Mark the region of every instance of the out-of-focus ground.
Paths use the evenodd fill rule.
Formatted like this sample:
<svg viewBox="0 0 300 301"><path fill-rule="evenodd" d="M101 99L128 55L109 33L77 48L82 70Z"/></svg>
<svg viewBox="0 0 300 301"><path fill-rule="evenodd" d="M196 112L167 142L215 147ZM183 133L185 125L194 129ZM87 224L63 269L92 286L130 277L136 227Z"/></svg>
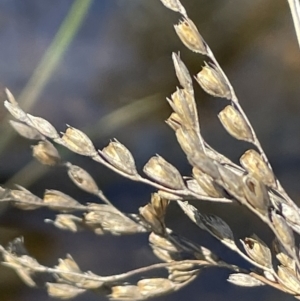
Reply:
<svg viewBox="0 0 300 301"><path fill-rule="evenodd" d="M55 125L57 129L64 131L66 123L92 134L96 147L103 148L114 136L132 151L140 170L151 156L158 153L176 166L186 176L192 172L173 134L164 121L171 112L164 99L174 91L177 84L171 60L171 51L180 51L182 57L193 74L201 69L204 58L185 49L176 36L172 26L177 21L178 15L164 8L159 1L123 0L103 0L94 2L82 26L31 113L45 118ZM244 109L253 125L277 175L297 203L300 195L299 177L300 173L300 56L287 1L259 0L244 1L236 0L183 0L190 17L195 22L229 77ZM44 218L54 218L54 213L47 210L27 212L3 207L0 218L0 243L4 244L16 236L24 236L26 244L33 255L44 264L55 266L58 258L70 253L83 269L103 275L121 272L157 261L147 246L147 235L124 237L99 236L86 232L78 234L63 232L43 222ZM53 38L73 2L69 0L30 0L26 1L0 0L0 85L8 88L18 97ZM226 282L227 272L222 270L207 270L201 274L197 280L183 290L158 300L208 300L212 301L231 300L293 300L291 297L268 288L249 289L236 287ZM124 211L133 212L148 201L152 189L123 179L88 159L73 155L67 159L86 168L95 178L99 185L111 200ZM236 161L250 145L235 141L223 130L218 121L217 114L226 104L226 100L214 99L197 88L196 91L203 137L217 149ZM269 243L272 238L270 232L241 206L211 204L196 202L201 211L219 214L233 229L238 239L256 232ZM227 261L247 266L243 261L193 225L175 206L171 207L167 224L178 232L215 251ZM30 172L18 180L18 184L29 183L29 189L41 197L45 188L62 190L82 202L96 200L80 191L71 184L63 170L54 168L32 182ZM0 301L10 301L51 300L44 291L27 288L14 273L4 267L0 267ZM0 157L0 179L3 184L31 161L30 142L17 136ZM108 114L139 99L147 98L153 96L147 113L136 113L131 108L115 118L106 118ZM82 301L105 300L88 292L75 300ZM0 144L8 129L2 123L0 131ZM0 118L5 119L6 112L0 103Z"/></svg>

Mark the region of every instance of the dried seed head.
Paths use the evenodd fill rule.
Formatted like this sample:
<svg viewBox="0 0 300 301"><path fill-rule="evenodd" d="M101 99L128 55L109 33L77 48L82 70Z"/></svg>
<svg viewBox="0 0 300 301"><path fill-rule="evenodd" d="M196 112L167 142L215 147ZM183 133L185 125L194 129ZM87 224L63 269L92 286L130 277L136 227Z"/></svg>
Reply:
<svg viewBox="0 0 300 301"><path fill-rule="evenodd" d="M174 25L175 30L180 39L184 45L192 51L206 55L207 53L207 47L205 42L194 23L189 18L185 17L176 25Z"/></svg>
<svg viewBox="0 0 300 301"><path fill-rule="evenodd" d="M148 176L159 183L167 187L178 190L185 189L185 185L181 176L178 170L164 159L160 156L156 156L151 158L144 167L144 171L147 176Z"/></svg>
<svg viewBox="0 0 300 301"><path fill-rule="evenodd" d="M55 139L59 138L59 134L58 133L52 124L43 118L34 116L29 114L27 114L27 116L29 119L29 125L33 127L43 135L51 139Z"/></svg>
<svg viewBox="0 0 300 301"><path fill-rule="evenodd" d="M81 204L71 197L59 191L55 190L46 190L44 195L43 200L45 204L48 204L48 207L54 210L60 210L58 211L68 212L73 211L77 209L76 207L81 206Z"/></svg>
<svg viewBox="0 0 300 301"><path fill-rule="evenodd" d="M273 210L272 212L271 210L271 220L275 230L277 238L278 238L280 242L284 247L284 248L288 247L288 248L292 249L295 247L295 243L293 231L291 229L287 224L284 218Z"/></svg>
<svg viewBox="0 0 300 301"><path fill-rule="evenodd" d="M26 189L20 186L17 187L21 190L11 190L9 191L9 195L12 199L12 200L17 202L13 204L15 205L14 206L20 209L25 210L32 210L41 207L42 203L42 199L36 196Z"/></svg>
<svg viewBox="0 0 300 301"><path fill-rule="evenodd" d="M198 268L197 270L185 271L175 270L169 271L169 275L168 279L176 283L183 283L188 281L189 282L194 278L200 273L200 270Z"/></svg>
<svg viewBox="0 0 300 301"><path fill-rule="evenodd" d="M201 171L199 168L195 167L193 169L193 175L197 182L207 195L213 197L220 198L218 197L223 197L223 191L219 185L215 183L213 179L207 174Z"/></svg>
<svg viewBox="0 0 300 301"><path fill-rule="evenodd" d="M189 126L193 128L196 123L197 119L197 112L195 104L194 96L186 90L184 89L180 89L176 88L178 89L171 95L171 100L167 99L168 102L172 108L179 116L181 120L181 124L185 124L185 126Z"/></svg>
<svg viewBox="0 0 300 301"><path fill-rule="evenodd" d="M204 91L212 96L224 98L231 99L232 95L226 79L224 77L222 73L218 70L216 66L212 65L205 64L205 65L200 72L196 75L196 79Z"/></svg>
<svg viewBox="0 0 300 301"><path fill-rule="evenodd" d="M109 142L109 145L99 152L111 165L120 170L130 175L137 175L137 172L133 156L132 155L128 149L122 144L116 140Z"/></svg>
<svg viewBox="0 0 300 301"><path fill-rule="evenodd" d="M28 120L27 114L22 110L16 102L12 103L6 100L5 99L4 104L5 108L8 110L11 115L19 121L24 122L26 123Z"/></svg>
<svg viewBox="0 0 300 301"><path fill-rule="evenodd" d="M165 228L164 220L164 216L162 217L158 216L155 210L151 204L148 204L143 207L140 207L139 210L140 215L144 218L148 225L149 224L151 228L151 230L155 233L160 234L164 234L166 229Z"/></svg>
<svg viewBox="0 0 300 301"><path fill-rule="evenodd" d="M152 249L155 245L156 248L159 248L167 251L171 253L175 253L178 252L178 247L176 246L170 241L166 238L153 232L151 232L151 233L149 236L149 244L150 242Z"/></svg>
<svg viewBox="0 0 300 301"><path fill-rule="evenodd" d="M299 280L294 273L294 271L286 267L282 266L278 266L278 270L277 272L279 279L280 282L287 288L297 294L300 294L300 282Z"/></svg>
<svg viewBox="0 0 300 301"><path fill-rule="evenodd" d="M123 284L125 285L120 285L111 287L110 299L115 300L141 300L144 298L143 297L138 287L134 285L127 285Z"/></svg>
<svg viewBox="0 0 300 301"><path fill-rule="evenodd" d="M11 120L9 121L11 125L18 134L28 139L35 140L43 140L44 138L44 136L39 133L36 129L21 122Z"/></svg>
<svg viewBox="0 0 300 301"><path fill-rule="evenodd" d="M98 154L97 153L92 142L86 134L79 130L69 126L68 127L65 133L63 133L61 140L65 147L78 154L85 156L95 156Z"/></svg>
<svg viewBox="0 0 300 301"><path fill-rule="evenodd" d="M286 254L282 252L276 254L276 257L281 264L281 265L290 269L296 273L296 262L291 257Z"/></svg>
<svg viewBox="0 0 300 301"><path fill-rule="evenodd" d="M43 140L38 143L38 144L33 146L32 148L33 156L40 162L45 165L54 166L59 164L61 160L60 156L57 150L51 142L47 140Z"/></svg>
<svg viewBox="0 0 300 301"><path fill-rule="evenodd" d="M216 179L216 182L224 188L228 193L234 197L240 202L244 202L244 198L245 198L243 190L243 184L241 176L231 169L230 170L228 166L218 165L218 169L221 179Z"/></svg>
<svg viewBox="0 0 300 301"><path fill-rule="evenodd" d="M160 296L167 293L171 292L174 290L175 286L173 282L167 279L163 278L153 278L149 279L143 279L139 281L138 281L137 285L140 291L143 296L151 297Z"/></svg>
<svg viewBox="0 0 300 301"><path fill-rule="evenodd" d="M83 228L82 219L74 215L68 214L57 214L55 219L54 221L47 219L44 222L51 223L58 228L63 230L67 230L72 232L76 232L82 229Z"/></svg>
<svg viewBox="0 0 300 301"><path fill-rule="evenodd" d="M268 192L264 184L259 180L252 176L248 174L243 177L243 191L246 199L249 204L254 208L259 211L259 212L264 214L268 212L268 208L270 203Z"/></svg>
<svg viewBox="0 0 300 301"><path fill-rule="evenodd" d="M270 249L268 248L266 244L262 241L254 234L249 238L245 238L244 241L242 239L241 241L249 257L256 262L261 265L270 268L272 268L272 258Z"/></svg>
<svg viewBox="0 0 300 301"><path fill-rule="evenodd" d="M72 163L67 163L66 165L68 169L68 174L70 178L73 182L76 185L81 189L89 193L93 194L97 194L99 191L99 189L96 183L89 173L80 167L75 165L70 164Z"/></svg>
<svg viewBox="0 0 300 301"><path fill-rule="evenodd" d="M236 139L251 142L253 141L253 137L251 131L249 127L242 116L233 106L229 105L228 104L218 115L218 116L222 124L228 133Z"/></svg>
<svg viewBox="0 0 300 301"><path fill-rule="evenodd" d="M133 234L137 233L146 232L146 228L141 224L132 220L131 218L125 215L121 215L116 209L112 207L107 205L97 204L88 204L88 213L84 214L83 224L94 230L95 233L101 235L106 233L110 233L114 235L127 234Z"/></svg>
<svg viewBox="0 0 300 301"><path fill-rule="evenodd" d="M182 5L179 0L161 0L162 4L164 5L171 10L178 12L183 15L186 16L186 11L184 7Z"/></svg>
<svg viewBox="0 0 300 301"><path fill-rule="evenodd" d="M159 218L164 219L165 213L166 215L166 210L169 203L169 201L168 200L163 198L157 193L153 193L151 196L151 204L156 214Z"/></svg>
<svg viewBox="0 0 300 301"><path fill-rule="evenodd" d="M239 273L233 273L235 274L231 274L227 280L229 282L235 285L245 287L253 287L266 285L264 283L257 279L247 274Z"/></svg>
<svg viewBox="0 0 300 301"><path fill-rule="evenodd" d="M201 150L202 148L199 138L193 128L187 128L181 127L176 130L176 135L178 142L183 150L187 156L192 156L195 152L195 150Z"/></svg>
<svg viewBox="0 0 300 301"><path fill-rule="evenodd" d="M73 298L85 292L85 289L78 288L74 286L68 284L60 283L48 283L50 282L46 283L48 295L55 298L64 299L68 299Z"/></svg>
<svg viewBox="0 0 300 301"><path fill-rule="evenodd" d="M180 128L183 122L182 120L177 113L173 112L166 121L167 124L175 131Z"/></svg>
<svg viewBox="0 0 300 301"><path fill-rule="evenodd" d="M219 217L215 215L201 215L201 220L210 233L212 234L222 241L231 244L235 244L234 242L234 238L232 230L230 228L226 222Z"/></svg>
<svg viewBox="0 0 300 301"><path fill-rule="evenodd" d="M70 272L78 274L80 274L82 273L79 267L70 254L68 254L66 259L59 259L59 264L54 268L58 269L63 272ZM62 279L67 281L71 283L80 283L83 279L84 278L80 275L76 275L67 273L58 273L59 277Z"/></svg>
<svg viewBox="0 0 300 301"><path fill-rule="evenodd" d="M250 149L245 152L240 159L241 164L249 173L253 175L263 183L268 186L275 187L276 187L276 182L275 177L273 172L262 159L259 153L252 149Z"/></svg>
<svg viewBox="0 0 300 301"><path fill-rule="evenodd" d="M179 54L173 53L172 54L173 64L174 64L176 75L181 86L185 89L191 93L193 93L193 86L192 79L188 70L186 66L181 59Z"/></svg>
<svg viewBox="0 0 300 301"><path fill-rule="evenodd" d="M190 154L192 155L187 156L189 162L192 166L196 167L204 173L205 173L214 179L220 179L219 166L219 164L215 161L204 154L201 150L195 148L194 153Z"/></svg>

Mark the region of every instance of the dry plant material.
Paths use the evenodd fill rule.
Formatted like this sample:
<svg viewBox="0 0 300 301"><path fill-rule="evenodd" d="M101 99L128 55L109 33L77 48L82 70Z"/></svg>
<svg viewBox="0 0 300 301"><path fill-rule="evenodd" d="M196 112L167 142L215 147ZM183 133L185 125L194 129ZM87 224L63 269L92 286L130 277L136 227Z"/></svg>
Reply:
<svg viewBox="0 0 300 301"><path fill-rule="evenodd" d="M42 199L18 184L16 189L0 187L0 202L7 202L22 210L33 210L45 207L58 212L54 220L44 220L59 229L74 232L91 231L99 235L132 235L138 233L148 233L149 246L161 262L116 275L103 276L81 270L74 258L70 255L58 260L58 266L45 267L27 253L22 238L17 238L6 247L0 246L3 265L14 270L28 286L35 287L43 280L49 296L61 299L71 299L91 289L113 300L145 300L174 292L189 284L204 272L204 268L214 267L225 268L231 272L227 282L240 286L253 287L267 285L300 299L300 262L294 232L300 233L300 210L287 194L276 177L255 133L228 79L207 43L203 39L196 26L189 18L184 7L179 0L161 0L163 5L181 15L179 22L174 28L181 41L189 50L206 56L208 62L194 78L209 96L228 99L226 106L219 114L220 122L233 138L249 142L252 146L241 157L239 166L211 147L201 135L193 85L193 79L179 54L173 53L172 58L175 70L180 86L167 100L173 111L166 122L174 131L177 139L191 166L191 176L182 176L178 169L159 155L151 157L143 169L146 178L138 173L133 155L125 146L115 139L101 150L97 150L89 137L79 129L69 126L64 133L59 133L52 124L43 118L28 114L20 106L10 91L6 89L7 98L3 105L16 120L9 123L23 137L39 142L32 147L33 156L42 164L52 166L58 165L65 169L70 179L78 188L99 198L103 204L93 203L84 204L63 192L47 189ZM89 173L81 167L62 160L57 149L52 142L67 148L72 152L89 158L128 179L150 185L157 190L151 197L149 202L133 213L122 212L112 204ZM271 248L256 235L240 239L236 237L228 223L214 214L203 214L196 206L189 204L191 200L231 203L238 203L246 207L271 229L274 235L274 241ZM165 219L169 206L177 203L190 220L253 266L245 269L224 261L204 246L195 243L168 228ZM155 273L159 268L168 272L166 277L148 277L148 272ZM41 276L46 274L50 277L45 281ZM132 282L132 275L138 280Z"/></svg>

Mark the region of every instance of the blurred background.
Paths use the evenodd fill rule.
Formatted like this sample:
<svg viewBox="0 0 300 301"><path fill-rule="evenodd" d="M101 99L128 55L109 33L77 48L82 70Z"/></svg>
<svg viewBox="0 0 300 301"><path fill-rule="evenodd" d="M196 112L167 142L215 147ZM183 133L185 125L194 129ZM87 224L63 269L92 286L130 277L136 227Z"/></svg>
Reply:
<svg viewBox="0 0 300 301"><path fill-rule="evenodd" d="M8 87L28 112L47 119L60 131L65 131L66 123L83 130L91 137L96 147L101 149L108 144L111 138L116 138L131 150L140 171L151 156L158 153L172 163L185 175L190 175L191 171L171 129L164 123L171 111L165 100L175 89L177 84L171 60L171 51L180 51L181 57L194 75L200 70L205 58L186 50L176 36L172 25L178 21L178 15L164 8L159 0L146 1L136 0L26 0L0 0L0 98L4 100L4 87ZM243 107L254 127L279 179L298 204L300 192L299 179L300 155L300 54L287 1L259 0L244 1L236 0L182 0L191 19L195 22L231 81ZM117 237L96 235L88 232L75 234L61 231L44 222L45 218L54 218L55 213L48 210L39 210L26 212L3 206L0 213L0 243L4 245L15 237L23 236L28 249L41 263L51 266L57 264L57 258L63 258L69 252L83 270L90 270L101 275L109 275L157 262L147 243L147 235ZM42 167L32 160L30 146L31 142L13 134L9 127L7 112L0 105L0 183L13 187L13 182L22 185L41 197L45 189L61 190L83 203L97 200L73 186L63 169ZM191 285L174 294L160 298L159 300L204 300L292 300L293 298L266 287L251 289L236 287L226 282L228 272L219 268L203 272ZM150 200L151 188L122 178L88 159L65 152L65 158L89 171L112 202L125 212L135 212ZM249 145L236 141L227 134L218 121L217 114L227 104L225 100L215 99L196 88L197 100L203 137L214 147L236 162ZM257 219L238 206L194 202L201 211L219 215L232 227L237 239L256 233L267 242L272 241L272 235ZM167 217L170 228L204 246L212 249L226 261L248 267L245 262L191 223L176 206L172 204ZM0 266L0 289L1 301L50 300L45 291L26 287L13 272ZM87 293L74 299L80 301L106 300L101 296Z"/></svg>

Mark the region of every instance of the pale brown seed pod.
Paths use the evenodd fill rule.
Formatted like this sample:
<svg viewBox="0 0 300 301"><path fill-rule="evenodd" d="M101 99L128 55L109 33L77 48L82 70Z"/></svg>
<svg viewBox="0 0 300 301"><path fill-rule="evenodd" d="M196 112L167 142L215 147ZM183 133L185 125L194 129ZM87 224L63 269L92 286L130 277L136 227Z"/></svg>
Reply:
<svg viewBox="0 0 300 301"><path fill-rule="evenodd" d="M250 149L245 152L240 159L241 164L247 171L258 179L263 183L268 186L272 187L276 187L276 182L275 177L273 172L263 160L259 153L252 149Z"/></svg>
<svg viewBox="0 0 300 301"><path fill-rule="evenodd" d="M286 267L282 266L278 266L278 270L277 272L279 279L280 282L286 287L290 290L299 295L300 293L300 282L296 275L295 275L294 271Z"/></svg>
<svg viewBox="0 0 300 301"><path fill-rule="evenodd" d="M59 259L59 264L54 268L58 269L63 272L70 272L78 274L81 274L81 271L79 267L70 254L68 254L66 259ZM58 273L58 276L64 280L66 280L69 282L74 283L78 283L82 281L83 279L83 277L79 275L70 274L66 273Z"/></svg>
<svg viewBox="0 0 300 301"><path fill-rule="evenodd" d="M9 121L11 125L18 134L28 139L35 140L43 140L44 138L44 136L39 133L36 129L30 126L29 126L22 122L10 120L11 121Z"/></svg>
<svg viewBox="0 0 300 301"><path fill-rule="evenodd" d="M265 186L261 181L254 177L248 174L248 175L243 176L243 190L245 197L246 201L255 209L264 214L268 212L268 208L270 203L268 192Z"/></svg>
<svg viewBox="0 0 300 301"><path fill-rule="evenodd" d="M143 171L144 169L145 174L154 180L161 184L173 189L182 190L180 189L185 189L185 185L183 180L178 170L164 159L160 156L156 156L151 158L144 167Z"/></svg>
<svg viewBox="0 0 300 301"><path fill-rule="evenodd" d="M251 131L249 127L242 116L233 106L229 105L228 104L218 115L218 116L222 124L228 133L235 138L239 140L245 140L243 141L253 142L253 136Z"/></svg>
<svg viewBox="0 0 300 301"><path fill-rule="evenodd" d="M232 95L226 79L224 77L222 73L218 70L216 66L212 65L210 65L206 63L205 65L200 72L196 75L196 79L199 84L205 92L213 96L223 98L231 99Z"/></svg>
<svg viewBox="0 0 300 301"><path fill-rule="evenodd" d="M109 295L111 299L116 300L141 300L144 298L143 297L138 287L134 285L127 285L123 284L125 285L120 285L111 287L111 291L110 295Z"/></svg>
<svg viewBox="0 0 300 301"><path fill-rule="evenodd" d="M58 165L61 161L60 155L59 154L57 150L52 143L47 140L43 140L38 143L38 144L33 146L32 149L33 157L34 157L40 162L45 165L53 166Z"/></svg>
<svg viewBox="0 0 300 301"><path fill-rule="evenodd" d="M207 47L205 42L194 23L189 18L185 17L176 25L174 25L175 30L180 39L185 46L194 52L200 53L206 55L207 53Z"/></svg>
<svg viewBox="0 0 300 301"><path fill-rule="evenodd" d="M271 252L267 245L254 234L250 237L248 237L241 241L249 257L260 265L265 266L269 268L272 268L272 259Z"/></svg>
<svg viewBox="0 0 300 301"><path fill-rule="evenodd" d="M99 189L96 183L89 173L80 167L75 165L73 165L70 163L66 163L66 165L68 169L68 173L69 177L75 185L76 185L81 189L89 193L95 194L96 195L99 191Z"/></svg>
<svg viewBox="0 0 300 301"><path fill-rule="evenodd" d="M10 101L5 100L4 103L5 108L8 110L11 115L19 121L27 123L29 120L26 113L19 107L18 103L14 102L15 103L8 102Z"/></svg>
<svg viewBox="0 0 300 301"><path fill-rule="evenodd" d="M71 197L59 191L55 190L46 190L43 199L44 203L48 205L48 207L54 210L59 210L65 212L75 211L77 206L81 207L81 204Z"/></svg>
<svg viewBox="0 0 300 301"><path fill-rule="evenodd" d="M93 156L97 155L97 153L92 142L86 134L79 130L70 126L69 125L65 133L63 133L61 140L64 146L76 153L85 156Z"/></svg>
<svg viewBox="0 0 300 301"><path fill-rule="evenodd" d="M160 296L167 293L174 291L175 286L173 282L171 280L163 278L150 278L148 279L143 279L139 281L138 281L137 285L140 291L143 296L151 297Z"/></svg>
<svg viewBox="0 0 300 301"><path fill-rule="evenodd" d="M52 124L43 118L34 116L29 114L27 114L27 116L29 120L29 125L33 127L43 135L51 139L55 139L59 138L59 134L58 133Z"/></svg>
<svg viewBox="0 0 300 301"><path fill-rule="evenodd" d="M197 182L207 195L209 196L218 198L223 196L223 192L220 186L215 183L212 177L211 177L207 174L201 171L199 168L195 167L193 169L193 175Z"/></svg>
<svg viewBox="0 0 300 301"><path fill-rule="evenodd" d="M176 75L181 86L185 89L191 93L193 93L193 86L192 79L188 70L186 66L181 59L179 54L173 53L172 52L172 57Z"/></svg>
<svg viewBox="0 0 300 301"><path fill-rule="evenodd" d="M295 247L295 241L293 232L289 226L287 224L284 218L273 210L272 212L271 210L271 220L275 230L276 234L277 237L283 246L292 249Z"/></svg>
<svg viewBox="0 0 300 301"><path fill-rule="evenodd" d="M184 7L182 5L179 0L161 0L161 1L163 4L164 5L171 10L178 12L183 15L186 16L186 11Z"/></svg>
<svg viewBox="0 0 300 301"><path fill-rule="evenodd" d="M52 283L48 282L47 284L46 282L47 291L49 295L49 296L62 299L68 299L73 298L85 292L85 289L79 288L76 287L69 284L59 283Z"/></svg>
<svg viewBox="0 0 300 301"><path fill-rule="evenodd" d="M98 152L111 164L111 165L120 170L130 175L137 175L137 172L134 159L130 151L122 144L119 141L115 140L111 141L107 147L103 148L103 150Z"/></svg>

